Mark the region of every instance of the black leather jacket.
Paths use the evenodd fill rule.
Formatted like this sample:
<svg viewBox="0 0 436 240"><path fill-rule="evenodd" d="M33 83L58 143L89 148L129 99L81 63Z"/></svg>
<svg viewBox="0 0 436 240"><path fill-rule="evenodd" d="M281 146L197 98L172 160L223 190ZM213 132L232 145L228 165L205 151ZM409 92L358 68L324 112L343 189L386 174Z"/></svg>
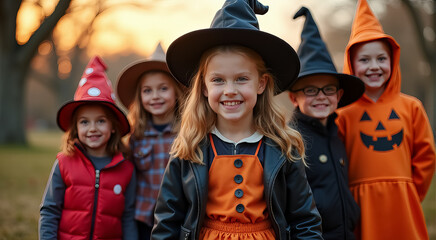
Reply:
<svg viewBox="0 0 436 240"><path fill-rule="evenodd" d="M314 202L311 190L307 182L304 166L301 162L290 162L286 158L270 139L265 139L265 155L268 160L264 162L264 188L268 211L277 239L322 239L321 232L321 218ZM165 171L155 211L155 222L152 232L152 239L197 239L204 219L208 193L208 166L193 163L189 161L177 159L171 159ZM202 143L203 159L208 159L209 140Z"/></svg>

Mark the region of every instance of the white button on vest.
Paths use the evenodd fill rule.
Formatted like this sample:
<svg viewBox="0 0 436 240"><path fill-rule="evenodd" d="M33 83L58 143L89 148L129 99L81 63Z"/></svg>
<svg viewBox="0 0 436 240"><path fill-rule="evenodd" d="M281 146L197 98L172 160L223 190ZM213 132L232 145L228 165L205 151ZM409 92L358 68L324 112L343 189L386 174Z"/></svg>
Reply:
<svg viewBox="0 0 436 240"><path fill-rule="evenodd" d="M122 189L121 185L120 184L116 184L113 189L114 193L117 195L121 193Z"/></svg>

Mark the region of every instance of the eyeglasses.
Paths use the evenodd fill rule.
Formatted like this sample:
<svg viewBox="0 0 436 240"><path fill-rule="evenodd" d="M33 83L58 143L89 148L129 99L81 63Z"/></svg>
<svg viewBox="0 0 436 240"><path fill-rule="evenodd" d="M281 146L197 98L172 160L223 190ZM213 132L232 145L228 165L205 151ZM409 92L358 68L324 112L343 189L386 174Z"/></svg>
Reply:
<svg viewBox="0 0 436 240"><path fill-rule="evenodd" d="M320 93L318 92L321 91L327 96L331 96L337 93L338 89L339 88L335 85L328 85L321 88L318 88L313 86L309 86L301 89L293 90L291 91L294 92L303 91L304 95L309 96L316 96Z"/></svg>

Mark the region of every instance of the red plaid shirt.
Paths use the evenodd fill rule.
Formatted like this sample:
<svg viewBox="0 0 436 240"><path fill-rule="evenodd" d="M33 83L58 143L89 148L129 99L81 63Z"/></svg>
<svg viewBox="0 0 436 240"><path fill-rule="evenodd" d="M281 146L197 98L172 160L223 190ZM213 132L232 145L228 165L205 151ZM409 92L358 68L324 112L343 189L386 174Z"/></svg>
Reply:
<svg viewBox="0 0 436 240"><path fill-rule="evenodd" d="M135 219L144 222L149 226L153 226L153 216L155 205L164 171L169 159L169 151L175 137L175 135L172 131L172 126L168 125L162 132L160 132L150 126L144 133L143 138L137 139L132 135L130 139L130 145L133 155L133 161L136 168L137 182Z"/></svg>

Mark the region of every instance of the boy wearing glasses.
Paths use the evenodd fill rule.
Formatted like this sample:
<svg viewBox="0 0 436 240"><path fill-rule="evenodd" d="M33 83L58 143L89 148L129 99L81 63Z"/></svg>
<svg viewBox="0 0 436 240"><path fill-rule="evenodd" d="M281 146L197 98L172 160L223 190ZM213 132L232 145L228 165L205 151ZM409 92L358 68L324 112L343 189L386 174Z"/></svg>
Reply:
<svg viewBox="0 0 436 240"><path fill-rule="evenodd" d="M360 210L349 190L347 172L348 163L344 145L337 134L337 126L335 125L336 109L347 105L358 99L364 93L364 84L359 78L349 75L337 73L336 69L332 61L325 44L322 40L317 27L308 9L303 7L295 14L294 19L305 14L306 19L301 36L301 43L297 52L301 62L301 70L297 81L291 86L289 96L295 108L291 124L300 131L305 142L307 167L306 172L307 178L313 192L315 201L322 218L323 239L355 239L353 232L359 220Z"/></svg>

